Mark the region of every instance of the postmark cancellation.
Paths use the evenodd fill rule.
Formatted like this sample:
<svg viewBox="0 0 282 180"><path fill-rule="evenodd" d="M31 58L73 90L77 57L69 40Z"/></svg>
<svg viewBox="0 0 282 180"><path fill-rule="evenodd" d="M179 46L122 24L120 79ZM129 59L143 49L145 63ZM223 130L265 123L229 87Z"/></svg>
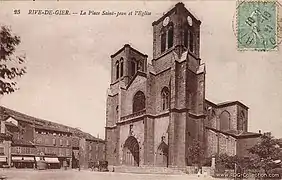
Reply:
<svg viewBox="0 0 282 180"><path fill-rule="evenodd" d="M238 50L246 50L263 51L267 51L278 50L278 46L281 42L282 26L282 5L278 1L270 0L246 0L244 1L238 1L237 5L236 18L236 24L237 46Z"/></svg>

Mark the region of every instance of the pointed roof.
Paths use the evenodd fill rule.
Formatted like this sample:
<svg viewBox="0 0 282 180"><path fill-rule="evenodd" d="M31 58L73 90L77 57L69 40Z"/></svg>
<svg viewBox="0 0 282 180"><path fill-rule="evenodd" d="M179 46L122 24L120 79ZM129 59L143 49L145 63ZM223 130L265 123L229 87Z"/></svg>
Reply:
<svg viewBox="0 0 282 180"><path fill-rule="evenodd" d="M187 8L186 9L184 3L180 2L178 3L166 13L161 17L157 20L152 23L152 27L153 26L159 23L164 20L164 18L170 15L174 12L175 12L177 8L179 8L183 9L185 13L187 13L195 20L200 24L201 24L201 21L197 19L195 15L194 15L190 12L189 12Z"/></svg>
<svg viewBox="0 0 282 180"><path fill-rule="evenodd" d="M117 55L123 51L124 51L125 48L128 47L133 51L145 57L148 57L148 55L144 54L139 51L135 49L131 46L129 44L125 44L124 46L115 53L112 55L111 54L111 58L113 58Z"/></svg>
<svg viewBox="0 0 282 180"><path fill-rule="evenodd" d="M133 83L137 76L141 76L147 78L147 74L143 72L139 71L137 71L137 72L132 78L128 84L126 88L127 90L129 88L132 83Z"/></svg>
<svg viewBox="0 0 282 180"><path fill-rule="evenodd" d="M200 65L197 70L197 74L205 73L206 72L205 68L205 64L204 63Z"/></svg>

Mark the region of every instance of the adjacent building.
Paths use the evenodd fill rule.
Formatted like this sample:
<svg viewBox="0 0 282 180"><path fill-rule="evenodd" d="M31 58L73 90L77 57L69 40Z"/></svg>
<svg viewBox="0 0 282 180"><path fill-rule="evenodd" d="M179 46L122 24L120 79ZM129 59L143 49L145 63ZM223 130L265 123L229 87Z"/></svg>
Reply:
<svg viewBox="0 0 282 180"><path fill-rule="evenodd" d="M205 112L204 110L206 116L204 124L205 130L205 134L206 156L210 157L217 154L226 154L232 156L237 155L242 157L249 156L249 149L260 141L261 133L248 132L248 107L238 101L227 102L223 103L215 104L207 100L206 99L205 108Z"/></svg>
<svg viewBox="0 0 282 180"><path fill-rule="evenodd" d="M60 168L66 166L72 168L89 168L92 161L92 165L97 160L104 160L105 154L103 150L105 145L105 141L95 137L78 129L49 121L44 120L27 115L4 107L0 107L1 127L1 134L0 138L2 142L0 144L0 163L3 165L19 168L36 168L37 161L43 160L48 163L48 168ZM90 143L93 148L98 150L88 151ZM92 158L94 157L100 157L98 158Z"/></svg>
<svg viewBox="0 0 282 180"><path fill-rule="evenodd" d="M74 133L74 135L73 142L74 140L73 150L76 161L80 163L80 167L83 168L89 168L93 166L95 162L107 160L105 158L105 141L101 139L93 137L93 136L88 133L82 133L79 131Z"/></svg>
<svg viewBox="0 0 282 180"><path fill-rule="evenodd" d="M185 8L183 3L177 3L174 7L157 20L152 23L153 29L153 55L152 64L147 64L148 56L127 44L111 56L111 82L107 98L106 123L106 157L110 165L153 166L184 167L192 163L189 154L189 150L195 140L199 142L201 147L205 152L206 157L219 153L226 153L230 155L245 155L247 148L256 142L260 134L248 132L248 107L239 101L229 102L218 104L208 101L205 96L205 64L201 63L200 52L200 32L201 22Z"/></svg>

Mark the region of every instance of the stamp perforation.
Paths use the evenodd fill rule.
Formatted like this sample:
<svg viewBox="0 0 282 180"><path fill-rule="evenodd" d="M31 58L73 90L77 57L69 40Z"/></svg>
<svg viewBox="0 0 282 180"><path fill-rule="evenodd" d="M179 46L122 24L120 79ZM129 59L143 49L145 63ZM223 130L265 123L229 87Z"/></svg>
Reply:
<svg viewBox="0 0 282 180"><path fill-rule="evenodd" d="M273 0L245 0L243 1L240 0L236 1L236 6L235 21L237 22L232 24L234 25L235 23L235 28L233 26L234 32L235 30L236 42L236 46L238 51L276 51L279 49L278 46L280 42L280 41L278 38L278 33L280 33L279 28L278 19L279 21L279 11L280 9L278 7L277 1ZM273 47L267 49L265 44L266 44L264 36L262 36L263 38L262 43L263 41L263 47L249 47L245 45L243 45L240 41L239 35L240 31L239 24L239 9L242 4L246 3L258 4L265 3L273 3L273 4L275 7L275 12L276 14L272 17L276 17L274 19L275 30L272 35L276 37L270 37L273 39L275 38L275 45L273 42ZM253 33L254 35L254 33L253 29L251 33ZM257 34L255 34L255 37L257 37ZM248 38L247 42L249 40ZM258 44L257 41L256 44ZM252 40L254 39L253 37Z"/></svg>

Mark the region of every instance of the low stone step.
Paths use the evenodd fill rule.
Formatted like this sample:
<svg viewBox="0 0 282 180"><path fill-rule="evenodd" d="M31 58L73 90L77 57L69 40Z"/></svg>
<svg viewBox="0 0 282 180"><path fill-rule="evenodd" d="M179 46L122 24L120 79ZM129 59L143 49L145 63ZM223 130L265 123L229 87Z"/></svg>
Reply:
<svg viewBox="0 0 282 180"><path fill-rule="evenodd" d="M114 168L116 173L117 172L131 173L150 174L171 174L175 175L180 174L185 174L181 170L168 168L166 167L142 167L124 166L115 166ZM112 169L113 168L109 168L110 172Z"/></svg>

